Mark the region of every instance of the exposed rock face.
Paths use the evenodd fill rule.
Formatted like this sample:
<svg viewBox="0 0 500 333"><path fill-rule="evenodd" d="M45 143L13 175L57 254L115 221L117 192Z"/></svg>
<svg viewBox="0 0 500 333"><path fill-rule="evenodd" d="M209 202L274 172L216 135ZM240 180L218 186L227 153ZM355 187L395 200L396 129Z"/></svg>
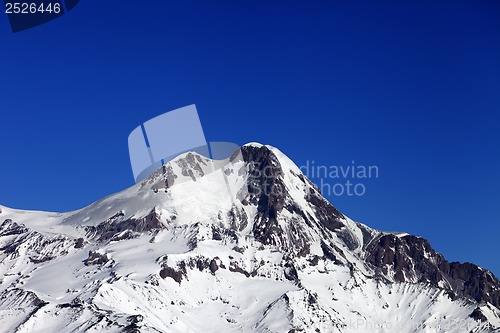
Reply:
<svg viewBox="0 0 500 333"><path fill-rule="evenodd" d="M0 259L7 258L12 260L25 255L30 262L37 264L52 260L57 257L68 253L67 246L73 242L69 237L62 235L46 235L32 230L21 224L16 223L10 219L6 219L0 226L0 239L10 239L10 241L0 243Z"/></svg>
<svg viewBox="0 0 500 333"><path fill-rule="evenodd" d="M84 264L88 266L91 265L101 265L107 263L109 259L108 258L106 254L102 254L98 252L94 251L90 251L89 254L88 258L85 260L84 259Z"/></svg>
<svg viewBox="0 0 500 333"><path fill-rule="evenodd" d="M282 237L283 231L277 224L276 218L278 213L283 209L287 193L283 181L283 171L275 155L268 149L264 147L259 148L250 146L240 149L244 160L249 165L248 178L248 191L249 195L248 202L257 206L258 213L253 228L253 233L256 239L265 244L272 244L276 245L276 239L270 236L275 235L279 238Z"/></svg>
<svg viewBox="0 0 500 333"><path fill-rule="evenodd" d="M371 241L366 248L366 261L376 267L378 274L387 275L392 271L395 281L400 282L410 281L413 282L430 282L436 284L443 279L443 278L438 266L444 259L432 249L427 241L419 237L411 236L404 236L400 237L392 234L387 234Z"/></svg>
<svg viewBox="0 0 500 333"><path fill-rule="evenodd" d="M307 193L306 200L314 207L315 215L321 222L325 227L331 231L336 231L344 226L341 221L345 217L337 209L326 200L322 197L318 189L314 185L315 190L311 190ZM300 178L304 179L303 176Z"/></svg>
<svg viewBox="0 0 500 333"><path fill-rule="evenodd" d="M6 219L0 226L0 236L20 235L21 234L28 232L28 230L25 226L19 225L11 220L12 219Z"/></svg>
<svg viewBox="0 0 500 333"><path fill-rule="evenodd" d="M473 264L469 263L452 262L448 265L442 264L443 273L448 277L448 280L453 287L453 291L459 296L469 296L478 302L488 302L500 309L500 282L492 273Z"/></svg>
<svg viewBox="0 0 500 333"><path fill-rule="evenodd" d="M85 227L88 237L96 239L99 241L103 241L112 240L116 241L135 237L134 232L138 233L163 229L165 226L159 219L158 215L153 211L147 215L139 219L131 218L124 220L124 213L120 211L105 221L96 226L91 226Z"/></svg>
<svg viewBox="0 0 500 333"><path fill-rule="evenodd" d="M434 286L444 288L452 292L457 297L466 297L471 298L478 302L488 302L500 309L500 281L490 272L470 263L449 262L432 248L427 240L411 235L399 236L387 234L371 242L366 249L366 262L374 266L378 274L386 277L393 274L395 282L410 282L429 283Z"/></svg>
<svg viewBox="0 0 500 333"><path fill-rule="evenodd" d="M307 241L309 237L303 226L312 227L313 216L307 213L291 198L284 180L285 175L277 156L267 147L244 146L240 149L243 159L249 167L247 184L249 196L248 202L257 206L257 213L253 226L253 236L264 244L280 245L288 243L297 252L304 251L309 245ZM341 220L345 217L321 196L317 187L301 174L291 171L289 176L298 177L305 187L309 187L307 193L304 193L304 198L310 204L316 218L324 228L333 231L343 227ZM294 215L296 219L304 223L296 223L292 221L284 228L277 223L277 218L283 210L287 211L290 215ZM339 232L340 237L345 235Z"/></svg>
<svg viewBox="0 0 500 333"><path fill-rule="evenodd" d="M175 281L180 284L185 274L181 271L167 266L168 267L164 267L160 272L160 277L164 279L168 277L173 279Z"/></svg>
<svg viewBox="0 0 500 333"><path fill-rule="evenodd" d="M184 158L173 161L169 164L164 165L149 177L142 182L141 186L147 186L152 184L151 189L155 192L169 188L181 182L180 178L187 178L190 180L194 181L206 175L206 171L203 170L210 164L207 159L197 154L189 152L185 156ZM180 174L176 174L174 167L179 169ZM210 166L208 172L214 171Z"/></svg>

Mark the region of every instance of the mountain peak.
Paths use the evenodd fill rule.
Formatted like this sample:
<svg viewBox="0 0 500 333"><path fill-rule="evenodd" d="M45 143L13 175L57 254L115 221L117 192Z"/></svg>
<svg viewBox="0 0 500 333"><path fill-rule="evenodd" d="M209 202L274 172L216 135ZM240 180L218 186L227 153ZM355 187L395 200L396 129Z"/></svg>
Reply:
<svg viewBox="0 0 500 333"><path fill-rule="evenodd" d="M78 211L61 214L16 211L1 207L0 218L0 311L15 308L15 315L0 314L0 325L12 330L22 331L34 327L54 332L72 330L82 332L92 329L103 331L164 331L185 332L212 331L304 332L333 331L350 332L369 329L358 325L395 325L394 319L418 332L449 324L450 318L459 319L471 330L480 330L486 323L492 327L500 327L500 283L491 273L472 264L449 263L422 238L406 234L382 232L351 220L340 212L323 197L318 189L289 158L275 147L252 143L243 146L226 160L214 161L192 152L185 153L167 163L145 180L123 191L100 200ZM359 323L355 330L351 322Z"/></svg>

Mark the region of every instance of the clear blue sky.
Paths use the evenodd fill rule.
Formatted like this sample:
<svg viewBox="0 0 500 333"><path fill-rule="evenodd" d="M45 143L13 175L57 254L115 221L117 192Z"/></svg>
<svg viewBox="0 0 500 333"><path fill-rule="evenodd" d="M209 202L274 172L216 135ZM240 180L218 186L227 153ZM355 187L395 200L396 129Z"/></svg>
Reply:
<svg viewBox="0 0 500 333"><path fill-rule="evenodd" d="M62 18L17 34L11 33L5 15L0 14L0 204L16 208L58 211L76 210L102 197L134 184L128 157L127 136L139 124L163 112L195 102L209 141L258 142L277 146L300 166L308 160L324 165L377 165L380 177L365 181L365 196L329 196L332 203L351 218L383 230L404 231L425 237L450 260L471 261L500 274L500 193L500 1L195 1L111 1L85 0Z"/></svg>

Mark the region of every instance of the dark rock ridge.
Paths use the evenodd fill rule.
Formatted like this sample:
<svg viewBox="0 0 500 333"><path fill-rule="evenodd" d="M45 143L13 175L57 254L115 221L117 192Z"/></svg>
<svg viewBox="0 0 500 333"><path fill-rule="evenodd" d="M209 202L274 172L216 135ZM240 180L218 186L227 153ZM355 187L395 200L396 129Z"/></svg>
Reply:
<svg viewBox="0 0 500 333"><path fill-rule="evenodd" d="M0 260L4 254L7 258L14 259L20 257L24 252L31 263L37 264L52 260L58 256L67 254L67 249L73 241L68 237L61 235L45 235L30 229L23 225L15 222L10 219L6 219L0 226L0 238L6 237L12 239L0 248Z"/></svg>
<svg viewBox="0 0 500 333"><path fill-rule="evenodd" d="M254 237L262 243L277 245L277 239L283 239L283 231L277 224L276 218L278 213L283 209L287 195L285 187L283 183L283 171L277 158L267 147L261 147L248 146L240 148L243 159L249 167L247 184L249 193L248 202L257 206L258 213L254 221L253 230Z"/></svg>
<svg viewBox="0 0 500 333"><path fill-rule="evenodd" d="M112 240L116 241L126 239L134 238L136 233L158 230L165 228L158 215L153 209L147 216L137 219L132 218L124 219L125 214L122 211L118 212L105 221L95 226L86 226L85 229L87 237L95 239L102 242L103 241Z"/></svg>
<svg viewBox="0 0 500 333"><path fill-rule="evenodd" d="M470 263L449 262L432 248L428 241L420 237L410 235L398 236L391 234L387 234L371 241L365 249L366 256L365 261L374 267L379 276L387 276L392 272L396 282L413 282L428 283L436 287L443 287L451 292L450 294L453 298L464 297L472 299L479 303L488 302L500 309L500 281L489 271Z"/></svg>
<svg viewBox="0 0 500 333"><path fill-rule="evenodd" d="M207 159L195 153L189 152L182 159L178 159L171 162L176 164L181 169L181 176L188 177L193 181L197 181L197 179L203 177L205 174L201 166L202 165L207 166ZM171 164L165 164L142 182L142 186L153 183L151 189L156 192L165 189L167 189L178 183L178 175L175 174Z"/></svg>
<svg viewBox="0 0 500 333"><path fill-rule="evenodd" d="M288 227L292 230L284 230L277 224L277 218L281 211L286 210L301 219L307 226L312 227L313 216L309 216L291 199L284 182L284 172L276 155L268 147L244 146L240 149L243 159L249 167L247 177L248 198L241 202L256 205L258 213L253 224L253 234L255 238L264 244L281 245L288 245L300 252L309 246L307 242L308 237L305 230L300 230L302 224L291 222ZM306 199L312 206L316 217L320 222L323 228L333 231L338 230L344 226L341 221L345 217L325 199L321 195L317 187L304 176L291 173L294 176L298 176L301 181L309 185L312 190L306 195ZM289 239L290 235L298 235L293 239ZM290 240L293 244L287 244ZM338 233L341 237L345 235Z"/></svg>
<svg viewBox="0 0 500 333"><path fill-rule="evenodd" d="M212 275L220 268L224 269L226 268L219 258L217 257L210 259L202 256L198 256L185 261L178 262L175 268L167 265L167 255L162 257L158 258L157 262L162 264L162 268L159 273L159 276L164 279L170 278L180 284L182 280L187 278L187 273L188 269L197 269L200 271L209 271Z"/></svg>
<svg viewBox="0 0 500 333"><path fill-rule="evenodd" d="M94 265L101 265L106 263L110 260L109 259L106 254L104 254L94 251L89 251L89 255L87 259L84 260L84 264L87 266Z"/></svg>

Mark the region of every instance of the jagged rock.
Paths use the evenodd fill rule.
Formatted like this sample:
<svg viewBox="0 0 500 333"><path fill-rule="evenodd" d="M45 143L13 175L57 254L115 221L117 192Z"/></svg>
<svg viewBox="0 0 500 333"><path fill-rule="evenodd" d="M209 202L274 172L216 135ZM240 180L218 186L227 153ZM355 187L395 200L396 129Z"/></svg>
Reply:
<svg viewBox="0 0 500 333"><path fill-rule="evenodd" d="M453 294L465 297L470 297L478 302L485 301L489 302L500 309L500 282L489 272L469 263L448 263L444 257L433 249L427 240L412 235L399 236L388 234L371 243L366 250L367 255L366 261L378 269L379 274L388 275L392 272L397 282L418 282L429 283L438 287L441 281L445 281Z"/></svg>
<svg viewBox="0 0 500 333"><path fill-rule="evenodd" d="M296 270L292 262L286 262L284 266L284 275L286 279L293 281L298 281L298 275Z"/></svg>
<svg viewBox="0 0 500 333"><path fill-rule="evenodd" d="M84 240L83 238L79 238L75 240L75 243L74 248L78 249L83 247L84 245Z"/></svg>
<svg viewBox="0 0 500 333"><path fill-rule="evenodd" d="M106 254L102 254L98 252L94 251L89 251L89 253L88 258L84 260L84 264L87 266L94 265L101 265L106 263L109 259Z"/></svg>
<svg viewBox="0 0 500 333"><path fill-rule="evenodd" d="M172 278L175 281L180 284L183 278L184 274L182 271L178 270L176 270L173 268L166 266L160 272L160 277L164 279L168 277Z"/></svg>
<svg viewBox="0 0 500 333"><path fill-rule="evenodd" d="M487 317L482 313L480 308L478 307L476 307L473 312L469 315L470 317L476 320L478 320L482 322L487 322Z"/></svg>
<svg viewBox="0 0 500 333"><path fill-rule="evenodd" d="M5 219L0 226L0 236L20 235L21 234L28 232L28 227L27 229L24 225L20 225L16 223L10 219Z"/></svg>
<svg viewBox="0 0 500 333"><path fill-rule="evenodd" d="M215 258L210 261L209 268L212 274L214 274L219 268L219 267Z"/></svg>
<svg viewBox="0 0 500 333"><path fill-rule="evenodd" d="M120 211L105 221L96 226L88 226L85 228L88 237L96 239L101 242L110 240L114 238L117 240L125 239L124 237L134 237L133 231L134 232L142 233L141 232L158 230L165 228L155 211L149 212L151 213L139 219L132 218L124 220L124 213ZM128 233L121 235L125 230Z"/></svg>

